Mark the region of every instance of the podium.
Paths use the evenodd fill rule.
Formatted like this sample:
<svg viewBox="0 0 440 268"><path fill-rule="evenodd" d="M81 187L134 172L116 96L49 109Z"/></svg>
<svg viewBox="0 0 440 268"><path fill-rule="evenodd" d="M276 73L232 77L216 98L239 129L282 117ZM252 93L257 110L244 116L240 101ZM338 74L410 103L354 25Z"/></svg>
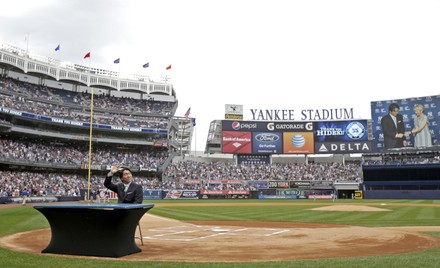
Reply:
<svg viewBox="0 0 440 268"><path fill-rule="evenodd" d="M51 240L48 246L41 253L48 253L78 255L108 257L120 257L142 251L135 243L135 232L139 221L146 212L155 206L152 204L43 204L34 206L34 208L44 215L50 224L51 232Z"/></svg>

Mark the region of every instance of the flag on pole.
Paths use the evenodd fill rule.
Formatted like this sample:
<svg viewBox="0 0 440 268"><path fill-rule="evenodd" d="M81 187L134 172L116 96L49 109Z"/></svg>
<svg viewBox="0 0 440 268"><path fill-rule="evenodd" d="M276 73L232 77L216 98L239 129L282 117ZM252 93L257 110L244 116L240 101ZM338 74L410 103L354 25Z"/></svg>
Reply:
<svg viewBox="0 0 440 268"><path fill-rule="evenodd" d="M191 106L186 112L184 116L185 116L186 119L188 119L188 118L190 115Z"/></svg>
<svg viewBox="0 0 440 268"><path fill-rule="evenodd" d="M60 44L58 44L58 45L55 49L55 51L59 51L60 49Z"/></svg>
<svg viewBox="0 0 440 268"><path fill-rule="evenodd" d="M120 62L120 58L119 58L115 60L114 61L115 64L119 64Z"/></svg>
<svg viewBox="0 0 440 268"><path fill-rule="evenodd" d="M142 66L144 67L142 68L148 68L149 66L149 62L148 62Z"/></svg>
<svg viewBox="0 0 440 268"><path fill-rule="evenodd" d="M171 69L171 65L170 65L166 67L166 70L170 70Z"/></svg>
<svg viewBox="0 0 440 268"><path fill-rule="evenodd" d="M192 124L194 128L196 125L196 118L192 118Z"/></svg>
<svg viewBox="0 0 440 268"><path fill-rule="evenodd" d="M91 54L91 52L89 52L83 57L85 58L83 59L90 58Z"/></svg>

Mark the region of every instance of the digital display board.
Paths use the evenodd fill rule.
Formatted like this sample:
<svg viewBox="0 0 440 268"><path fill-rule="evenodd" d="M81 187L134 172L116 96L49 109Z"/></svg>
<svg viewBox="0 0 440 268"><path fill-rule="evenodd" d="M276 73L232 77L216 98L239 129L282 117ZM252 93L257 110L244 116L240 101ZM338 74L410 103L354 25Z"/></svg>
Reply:
<svg viewBox="0 0 440 268"><path fill-rule="evenodd" d="M368 124L367 120L352 120L350 121L337 121L315 122L314 127L315 154L336 154L359 153L366 153L371 152L371 141L368 140Z"/></svg>
<svg viewBox="0 0 440 268"><path fill-rule="evenodd" d="M282 122L223 120L222 123L222 153L245 154L270 154L317 154L352 153L371 152L371 142L368 138L368 124L367 120L356 120L313 122Z"/></svg>
<svg viewBox="0 0 440 268"><path fill-rule="evenodd" d="M373 138L372 149L375 152L382 152L391 149L395 150L408 149L428 149L439 150L440 128L440 124L439 120L440 116L440 95L434 95L436 96L414 97L414 98L390 100L384 100L371 102L372 134ZM424 140L430 140L431 146L415 146L415 134L410 134L405 137L405 145L385 148L385 138L384 131L381 124L382 118L386 117L389 113L389 108L391 104L397 104L399 108L398 114L400 114L403 122L403 132L409 132L414 129L416 116L414 109L414 105L421 105L423 108L423 114L426 115L428 124L427 126L430 137Z"/></svg>

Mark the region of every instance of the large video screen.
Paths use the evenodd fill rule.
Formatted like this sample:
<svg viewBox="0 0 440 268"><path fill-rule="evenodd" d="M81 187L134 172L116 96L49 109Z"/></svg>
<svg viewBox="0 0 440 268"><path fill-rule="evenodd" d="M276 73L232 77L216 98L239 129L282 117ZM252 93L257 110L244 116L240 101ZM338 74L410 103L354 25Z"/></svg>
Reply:
<svg viewBox="0 0 440 268"><path fill-rule="evenodd" d="M382 152L406 150L439 150L440 127L439 123L440 113L440 95L431 96L391 100L386 100L371 102L373 145L373 152ZM394 109L394 114L389 111Z"/></svg>
<svg viewBox="0 0 440 268"><path fill-rule="evenodd" d="M371 152L371 142L368 138L368 125L367 120L333 121L319 122L282 122L244 121L222 120L222 153L263 155L278 154L339 154L354 153Z"/></svg>

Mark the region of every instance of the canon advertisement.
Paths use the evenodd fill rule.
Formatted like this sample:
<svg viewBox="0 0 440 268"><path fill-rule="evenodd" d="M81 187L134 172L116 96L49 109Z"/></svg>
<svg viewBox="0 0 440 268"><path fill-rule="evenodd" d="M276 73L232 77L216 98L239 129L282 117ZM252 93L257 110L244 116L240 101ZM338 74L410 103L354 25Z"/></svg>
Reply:
<svg viewBox="0 0 440 268"><path fill-rule="evenodd" d="M368 127L367 120L336 121L322 122L274 122L244 121L222 120L222 153L266 155L275 154L329 154L352 153L371 152L371 141L368 140Z"/></svg>

